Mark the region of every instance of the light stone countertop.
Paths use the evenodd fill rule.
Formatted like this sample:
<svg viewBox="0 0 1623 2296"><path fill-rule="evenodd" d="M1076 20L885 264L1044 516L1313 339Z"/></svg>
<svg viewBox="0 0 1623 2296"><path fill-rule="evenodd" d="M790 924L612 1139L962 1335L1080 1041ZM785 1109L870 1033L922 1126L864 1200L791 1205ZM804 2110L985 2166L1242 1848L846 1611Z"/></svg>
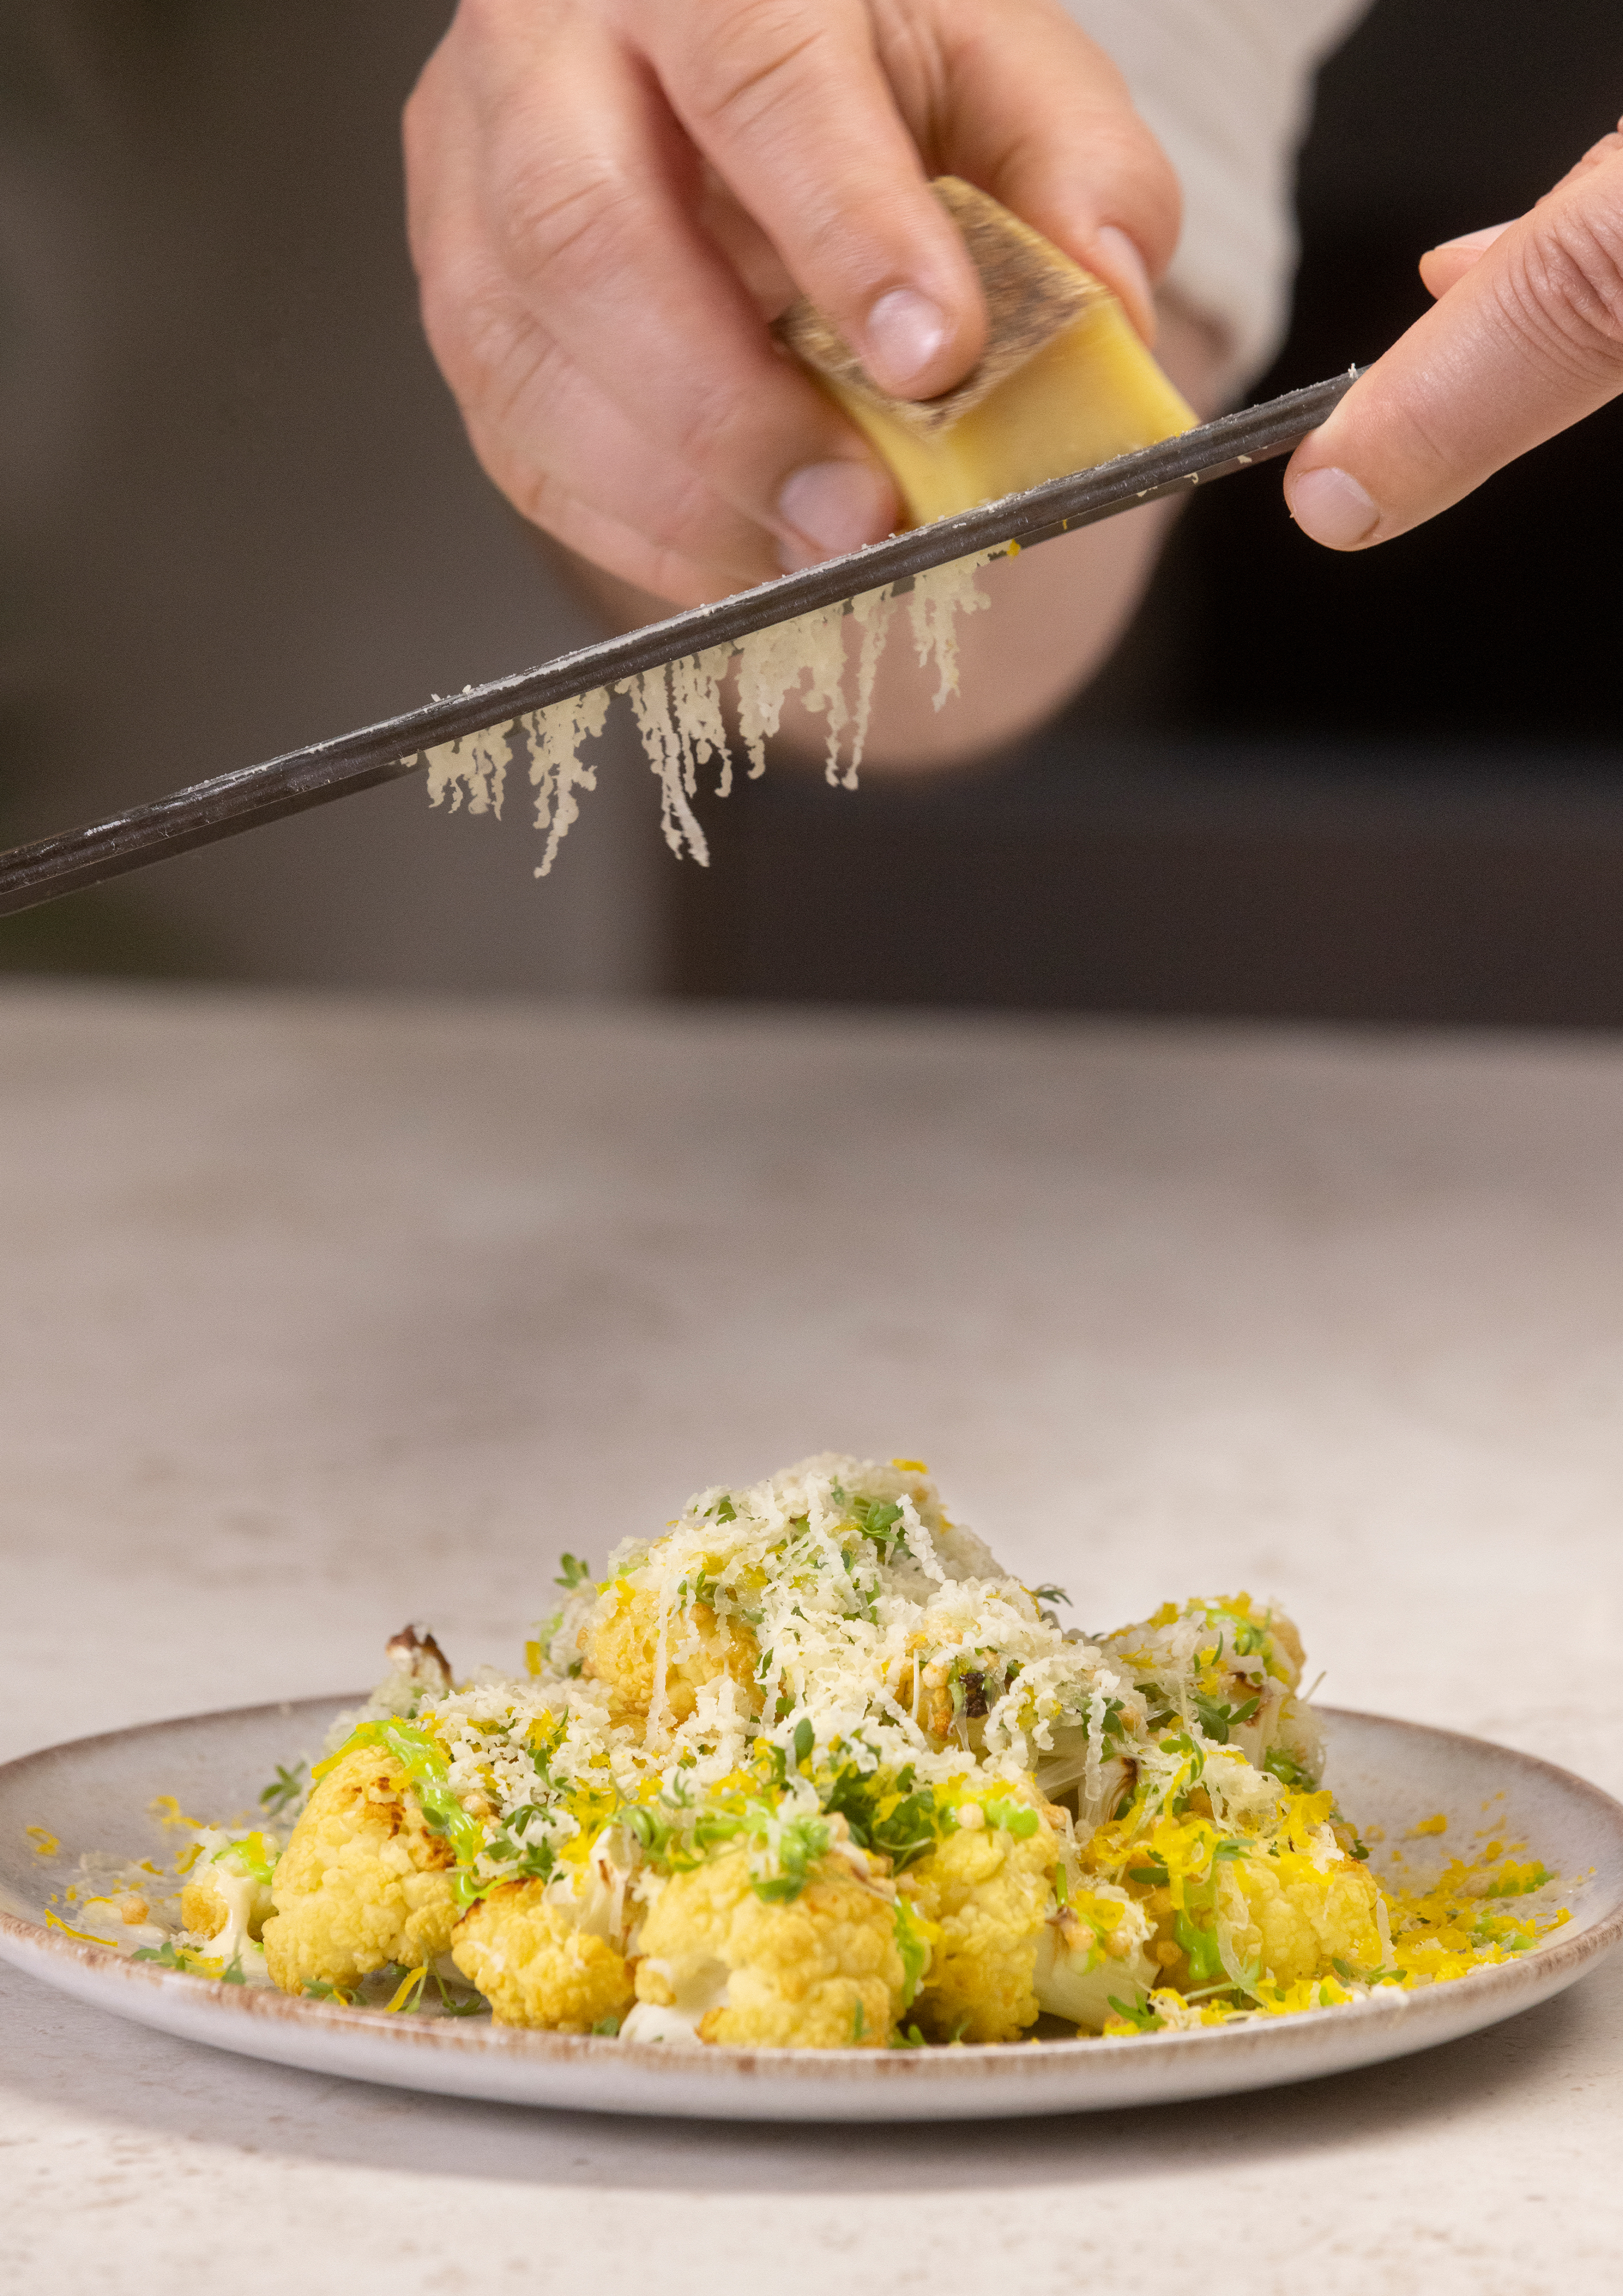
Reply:
<svg viewBox="0 0 1623 2296"><path fill-rule="evenodd" d="M349 1687L373 1676L383 1637L407 1616L430 1618L458 1663L512 1661L564 1546L593 1555L673 1513L690 1488L829 1447L928 1458L950 1505L1031 1579L1058 1578L1090 1626L1142 1614L1165 1595L1250 1587L1297 1614L1326 1698L1495 1735L1623 1791L1623 1048L1604 1040L1448 1038L935 1017L901 1020L12 988L0 993L0 1511L5 1568L0 1755L157 1716ZM1103 2120L847 2131L624 2122L422 2099L239 2061L108 2020L0 1968L0 2288L142 2296L176 2272L245 2296L521 2290L884 2292L983 2287L1213 2296L1569 2296L1615 2289L1623 2240L1623 1957L1521 2020L1422 2058L1286 2091Z"/></svg>

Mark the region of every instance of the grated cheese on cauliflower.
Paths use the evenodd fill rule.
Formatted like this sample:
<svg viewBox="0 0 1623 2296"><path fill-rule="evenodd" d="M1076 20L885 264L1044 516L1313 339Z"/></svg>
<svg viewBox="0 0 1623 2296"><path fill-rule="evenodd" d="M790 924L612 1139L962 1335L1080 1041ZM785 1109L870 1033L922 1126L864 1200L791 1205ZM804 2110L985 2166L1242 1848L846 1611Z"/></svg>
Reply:
<svg viewBox="0 0 1623 2296"><path fill-rule="evenodd" d="M1046 2016L1076 2031L1129 2036L1340 2005L1382 1987L1451 1980L1526 1950L1564 1914L1533 1904L1553 1878L1537 1863L1453 1864L1433 1885L1383 1893L1356 1833L1322 1783L1322 1734L1299 1691L1303 1652L1291 1622L1243 1595L1166 1605L1148 1620L1094 1641L1054 1623L1055 1589L1028 1588L946 1512L923 1467L822 1454L750 1487L710 1487L655 1539L624 1542L601 1580L565 1556L559 1610L531 1630L522 1677L485 1669L455 1685L432 1637L412 1628L389 1645L397 1668L340 1729L278 1860L276 1835L195 1832L178 1963L213 1975L229 1949L238 1975L348 2000L381 1984L393 2008L424 2003L430 1974L447 2010L488 2005L497 2021L685 2046L859 2046L1017 2041Z"/></svg>

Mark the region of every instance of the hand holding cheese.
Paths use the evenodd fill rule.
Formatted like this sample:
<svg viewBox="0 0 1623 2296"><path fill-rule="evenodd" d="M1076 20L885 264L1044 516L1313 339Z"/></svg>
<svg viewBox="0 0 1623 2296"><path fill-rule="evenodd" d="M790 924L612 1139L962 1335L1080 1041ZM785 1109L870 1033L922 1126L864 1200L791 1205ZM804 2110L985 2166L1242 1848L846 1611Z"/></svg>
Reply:
<svg viewBox="0 0 1623 2296"><path fill-rule="evenodd" d="M963 234L982 289L988 319L985 349L963 382L925 402L882 390L823 313L804 299L784 315L776 330L875 446L898 484L909 524L923 524L1155 443L1194 426L1199 418L1157 366L1111 291L985 193L946 176L931 187Z"/></svg>
<svg viewBox="0 0 1623 2296"><path fill-rule="evenodd" d="M428 332L487 471L525 515L610 574L664 599L693 603L882 536L905 516L892 478L840 408L774 345L769 324L801 294L826 316L881 391L922 401L960 384L982 354L988 317L973 265L928 179L947 171L980 184L1114 291L1142 333L1152 327L1149 283L1169 261L1179 221L1176 184L1112 64L1049 0L464 0L406 110L410 228Z"/></svg>
<svg viewBox="0 0 1623 2296"><path fill-rule="evenodd" d="M1297 450L1285 476L1285 492L1294 517L1309 537L1334 549L1357 550L1397 537L1455 504L1501 467L1623 393L1623 127L1621 124L1523 217L1432 250L1422 261L1422 275L1439 302L1352 389L1324 426Z"/></svg>

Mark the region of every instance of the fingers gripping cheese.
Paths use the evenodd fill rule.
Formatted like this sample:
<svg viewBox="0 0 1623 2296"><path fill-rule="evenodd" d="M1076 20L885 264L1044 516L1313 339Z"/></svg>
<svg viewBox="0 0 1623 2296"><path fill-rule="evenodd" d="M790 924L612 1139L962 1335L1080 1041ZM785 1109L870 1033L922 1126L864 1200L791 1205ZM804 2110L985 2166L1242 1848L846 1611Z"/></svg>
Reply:
<svg viewBox="0 0 1623 2296"><path fill-rule="evenodd" d="M1195 426L1198 417L1160 372L1111 290L988 195L955 177L943 176L931 186L962 231L988 304L988 334L985 353L971 374L951 390L923 402L894 398L875 386L842 338L811 304L799 300L778 324L779 336L873 445L894 477L915 526L1163 440Z"/></svg>

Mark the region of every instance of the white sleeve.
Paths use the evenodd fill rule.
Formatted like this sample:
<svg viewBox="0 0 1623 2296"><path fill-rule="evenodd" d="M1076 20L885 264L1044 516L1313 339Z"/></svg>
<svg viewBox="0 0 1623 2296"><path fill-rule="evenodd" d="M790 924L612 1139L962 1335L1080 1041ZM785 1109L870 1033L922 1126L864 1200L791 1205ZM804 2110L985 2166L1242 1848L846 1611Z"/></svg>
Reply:
<svg viewBox="0 0 1623 2296"><path fill-rule="evenodd" d="M1222 377L1225 398L1236 399L1269 365L1285 334L1298 249L1293 201L1296 159L1308 123L1316 68L1370 4L1370 0L1062 0L1069 12L1123 71L1137 107L1163 145L1182 183L1184 198L1184 235L1164 283L1223 331L1229 349Z"/></svg>

